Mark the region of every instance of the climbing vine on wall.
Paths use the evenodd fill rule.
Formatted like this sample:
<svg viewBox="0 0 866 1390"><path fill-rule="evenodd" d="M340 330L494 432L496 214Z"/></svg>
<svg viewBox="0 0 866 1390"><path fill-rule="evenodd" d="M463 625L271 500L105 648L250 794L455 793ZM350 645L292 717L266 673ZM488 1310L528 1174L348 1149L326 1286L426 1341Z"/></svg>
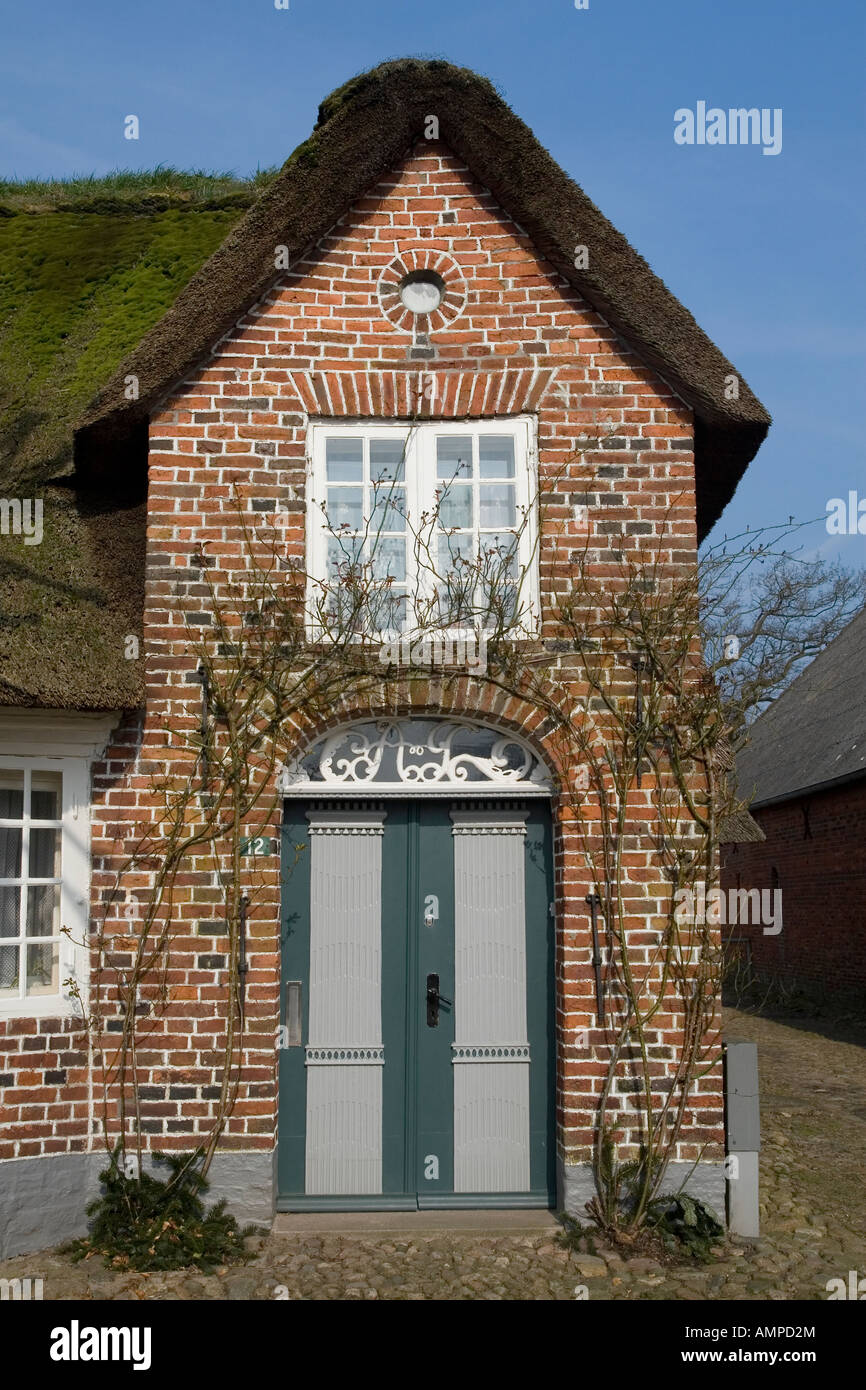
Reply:
<svg viewBox="0 0 866 1390"><path fill-rule="evenodd" d="M173 942L190 929L181 915L190 865L210 867L225 923L225 970L219 995L218 1091L195 1162L207 1173L239 1094L246 1031L247 925L259 909L242 849L252 826L270 827L278 807L277 770L297 750L298 730L324 724L343 700L387 716L418 706L419 683L447 709L449 687L468 679L466 670L436 664L431 640L459 626L486 635L486 666L471 673L481 709L490 696L510 695L537 710L556 764L571 771L559 789L560 813L578 827L594 926L595 1022L585 1033L586 1054L606 1066L594 1117L596 1194L590 1216L607 1231L643 1225L660 1195L700 1078L719 1066L718 1016L721 970L718 925L680 912L686 889L696 898L717 882L720 820L735 804L726 771L730 720L702 645L700 571L674 561L668 518L659 523L654 545L621 552L602 583L585 518L550 519L546 511L557 481L549 479L503 545L439 573L435 545L439 504L410 531L422 582L408 598L416 619L412 670L407 672L383 643L381 614L388 611L392 582L376 562L388 496L368 520L364 552L347 540L327 576L313 576L291 555L277 521L252 512L238 489L230 511L242 541L242 558L229 573L210 565L205 538L198 558L207 623L186 628L196 700L178 701L162 729L147 729L139 770L149 774L152 812L103 899L92 939L94 969L90 999L78 995L101 1072L100 1130L135 1182L146 1146L140 1107L141 1050L167 1011L181 1009L171 978ZM527 575L535 556L515 571L517 541L535 509L543 518L537 529L556 556L540 634L534 632ZM571 477L594 478L591 454L603 435L567 464ZM183 576L173 606L183 621Z"/></svg>

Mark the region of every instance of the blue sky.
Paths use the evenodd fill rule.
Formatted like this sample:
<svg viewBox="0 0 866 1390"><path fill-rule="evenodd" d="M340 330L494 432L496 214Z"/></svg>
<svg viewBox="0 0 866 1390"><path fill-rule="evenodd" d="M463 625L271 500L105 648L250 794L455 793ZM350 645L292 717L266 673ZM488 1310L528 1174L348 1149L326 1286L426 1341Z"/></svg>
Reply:
<svg viewBox="0 0 866 1390"><path fill-rule="evenodd" d="M49 177L162 164L243 172L281 162L312 129L319 100L351 75L387 58L410 54L444 57L488 75L552 154L637 248L743 374L774 416L774 427L722 520L723 531L825 515L827 500L855 489L866 499L864 372L866 353L863 70L866 53L866 4L855 0L589 0L589 9L576 11L573 0L295 0L279 11L272 0L86 0L85 4L0 0L0 171L7 177ZM782 153L766 157L758 146L682 146L673 142L674 111L704 101L710 106L782 108ZM866 536L829 538L822 524L811 529L809 544L852 565L866 564ZM139 116L139 142L123 139L124 116Z"/></svg>

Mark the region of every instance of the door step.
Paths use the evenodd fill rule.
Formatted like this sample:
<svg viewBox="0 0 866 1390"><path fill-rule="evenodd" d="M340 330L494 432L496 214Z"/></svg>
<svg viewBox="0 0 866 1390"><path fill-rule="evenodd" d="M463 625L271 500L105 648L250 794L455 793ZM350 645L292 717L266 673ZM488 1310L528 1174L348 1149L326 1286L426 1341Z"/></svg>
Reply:
<svg viewBox="0 0 866 1390"><path fill-rule="evenodd" d="M280 1213L275 1217L271 1234L277 1236L312 1235L377 1236L427 1236L441 1234L494 1235L552 1235L562 1229L553 1211L533 1209L479 1209L475 1210L423 1210L400 1212L378 1212Z"/></svg>

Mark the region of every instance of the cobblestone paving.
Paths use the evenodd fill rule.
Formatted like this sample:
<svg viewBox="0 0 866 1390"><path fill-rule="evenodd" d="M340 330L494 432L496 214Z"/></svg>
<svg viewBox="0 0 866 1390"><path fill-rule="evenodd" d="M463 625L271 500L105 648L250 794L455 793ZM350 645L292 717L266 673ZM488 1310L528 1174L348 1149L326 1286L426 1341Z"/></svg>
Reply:
<svg viewBox="0 0 866 1390"><path fill-rule="evenodd" d="M629 1259L598 1247L596 1255L568 1252L547 1236L446 1234L395 1237L285 1236L253 1239L256 1259L207 1276L186 1272L150 1276L113 1273L94 1261L76 1266L51 1251L0 1262L0 1277L43 1276L45 1299L198 1299L504 1300L642 1299L665 1300L827 1298L826 1283L853 1270L866 1275L866 1186L862 1177L866 1135L866 1049L854 1041L817 1034L805 1020L793 1025L729 1011L727 1035L754 1040L759 1045L763 1140L761 1163L763 1237L757 1242L730 1242L710 1265L663 1267L648 1259Z"/></svg>

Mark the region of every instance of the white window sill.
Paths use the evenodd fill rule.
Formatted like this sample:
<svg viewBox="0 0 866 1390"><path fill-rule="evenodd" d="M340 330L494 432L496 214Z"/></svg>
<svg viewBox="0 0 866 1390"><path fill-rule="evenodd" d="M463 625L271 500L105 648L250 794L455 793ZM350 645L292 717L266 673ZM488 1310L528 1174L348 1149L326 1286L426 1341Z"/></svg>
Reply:
<svg viewBox="0 0 866 1390"><path fill-rule="evenodd" d="M0 1021L10 1019L32 1019L77 1017L84 1024L80 1007L75 1000L62 996L39 996L22 1000L0 1001Z"/></svg>

